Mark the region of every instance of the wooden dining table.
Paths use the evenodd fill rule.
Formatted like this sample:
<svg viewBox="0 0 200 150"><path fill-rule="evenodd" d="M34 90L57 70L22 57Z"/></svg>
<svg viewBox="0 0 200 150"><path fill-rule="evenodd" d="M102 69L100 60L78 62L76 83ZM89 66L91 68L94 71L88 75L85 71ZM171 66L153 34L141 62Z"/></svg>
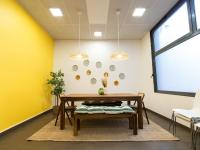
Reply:
<svg viewBox="0 0 200 150"><path fill-rule="evenodd" d="M127 101L127 102L129 105L131 101L137 101L137 105L138 121L138 127L139 129L143 129L143 122L142 105L142 101L141 97L136 94L130 93L112 93L103 95L93 94L82 94L75 93L71 94L65 94L60 96L61 103L60 106L61 110L60 119L60 128L62 131L65 127L65 104L66 102L70 102L71 106L74 106L74 103L80 101L104 101L108 102L115 101ZM73 113L72 111L72 117L73 115L74 111Z"/></svg>

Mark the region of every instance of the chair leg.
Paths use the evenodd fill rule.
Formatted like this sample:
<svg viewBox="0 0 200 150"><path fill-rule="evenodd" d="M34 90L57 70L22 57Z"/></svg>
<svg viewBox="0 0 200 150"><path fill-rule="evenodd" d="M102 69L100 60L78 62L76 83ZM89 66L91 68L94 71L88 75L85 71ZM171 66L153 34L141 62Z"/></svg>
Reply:
<svg viewBox="0 0 200 150"><path fill-rule="evenodd" d="M175 117L176 119L175 114L174 112L173 114L173 125L172 123L173 129L173 135L175 135L175 126L176 122Z"/></svg>
<svg viewBox="0 0 200 150"><path fill-rule="evenodd" d="M194 130L194 134L193 141L194 139L193 146L193 150L196 150L196 146L198 135L198 133L200 130L198 127L195 132Z"/></svg>
<svg viewBox="0 0 200 150"><path fill-rule="evenodd" d="M72 126L72 122L69 116L68 112L66 112L67 117L71 126Z"/></svg>
<svg viewBox="0 0 200 150"><path fill-rule="evenodd" d="M143 107L147 121L148 125L149 123L150 125L147 113L146 108L144 104L144 102L142 103L143 105Z"/></svg>
<svg viewBox="0 0 200 150"><path fill-rule="evenodd" d="M56 118L55 125L56 127L58 119L61 109L61 106L59 106L59 107Z"/></svg>
<svg viewBox="0 0 200 150"><path fill-rule="evenodd" d="M191 140L192 142L192 146L193 150L194 150L194 135L195 131L193 129L192 134Z"/></svg>
<svg viewBox="0 0 200 150"><path fill-rule="evenodd" d="M196 140L195 137L196 137L196 130L198 130L196 129L196 130L193 128L193 131L192 131L192 148L193 148L193 150L196 150L195 140ZM194 127L194 126L193 126Z"/></svg>
<svg viewBox="0 0 200 150"><path fill-rule="evenodd" d="M191 143L192 143L191 147L193 148L194 144L193 136L194 132L194 124L192 120L191 120L190 124L190 128L191 132L190 130L191 134Z"/></svg>
<svg viewBox="0 0 200 150"><path fill-rule="evenodd" d="M171 129L172 124L173 126L174 118L174 112L172 112L171 120L169 124L169 132Z"/></svg>
<svg viewBox="0 0 200 150"><path fill-rule="evenodd" d="M74 131L73 134L74 132L74 136L77 136L78 135L77 124L77 118L78 117L74 116L74 129L73 127Z"/></svg>
<svg viewBox="0 0 200 150"><path fill-rule="evenodd" d="M176 125L177 127L176 122L177 119L176 118L178 117L174 116L174 122L173 131L173 135L176 135Z"/></svg>

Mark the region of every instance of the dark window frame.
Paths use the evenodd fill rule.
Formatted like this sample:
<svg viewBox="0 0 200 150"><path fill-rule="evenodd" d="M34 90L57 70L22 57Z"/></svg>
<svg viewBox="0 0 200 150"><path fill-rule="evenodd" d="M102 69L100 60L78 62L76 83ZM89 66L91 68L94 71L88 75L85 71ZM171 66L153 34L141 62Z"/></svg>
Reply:
<svg viewBox="0 0 200 150"><path fill-rule="evenodd" d="M196 33L200 33L200 27L198 30L197 25L196 15L195 8L195 0L191 0L191 3L190 4L192 9L192 13L193 23L195 26L196 31L195 29Z"/></svg>
<svg viewBox="0 0 200 150"><path fill-rule="evenodd" d="M186 41L199 34L200 34L200 29L197 29L196 17L195 13L195 9L194 0L179 0L168 12L151 30L150 32L151 46L152 63L153 73L154 91L155 93L159 93L175 95L186 96L194 97L195 95L195 93L188 92L174 91L168 91L158 90L157 84L156 67L155 61L155 57L172 48ZM160 49L156 51L155 52L154 41L154 32L170 17L186 2L187 3L189 22L190 32L177 39L169 44Z"/></svg>

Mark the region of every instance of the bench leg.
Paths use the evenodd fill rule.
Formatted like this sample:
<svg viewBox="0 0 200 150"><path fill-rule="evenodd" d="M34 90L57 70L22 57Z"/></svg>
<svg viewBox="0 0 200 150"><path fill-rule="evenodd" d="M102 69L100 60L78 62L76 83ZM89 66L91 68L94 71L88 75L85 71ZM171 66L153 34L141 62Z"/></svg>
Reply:
<svg viewBox="0 0 200 150"><path fill-rule="evenodd" d="M135 135L139 134L137 132L138 127L137 129L137 114L133 114L133 134Z"/></svg>
<svg viewBox="0 0 200 150"><path fill-rule="evenodd" d="M74 116L74 129L73 127L74 131L74 136L77 136L78 135L77 124L77 118L78 117Z"/></svg>
<svg viewBox="0 0 200 150"><path fill-rule="evenodd" d="M80 128L80 119L77 119L77 129L79 132Z"/></svg>
<svg viewBox="0 0 200 150"><path fill-rule="evenodd" d="M127 118L129 119L129 129L133 129L133 125L134 121L132 117Z"/></svg>

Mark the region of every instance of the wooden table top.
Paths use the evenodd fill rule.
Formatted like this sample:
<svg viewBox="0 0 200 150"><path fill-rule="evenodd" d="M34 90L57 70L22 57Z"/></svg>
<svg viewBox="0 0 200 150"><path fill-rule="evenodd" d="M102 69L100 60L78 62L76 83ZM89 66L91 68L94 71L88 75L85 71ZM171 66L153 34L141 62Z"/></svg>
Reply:
<svg viewBox="0 0 200 150"><path fill-rule="evenodd" d="M109 97L107 98L112 97L141 97L137 95L139 94L129 93L111 93L103 95L101 95L93 93L88 93L82 94L78 93L74 93L72 94L65 94L60 96L61 98L68 97L72 98L76 98L87 97L85 98L90 97L97 97L95 98L102 97L106 98Z"/></svg>

